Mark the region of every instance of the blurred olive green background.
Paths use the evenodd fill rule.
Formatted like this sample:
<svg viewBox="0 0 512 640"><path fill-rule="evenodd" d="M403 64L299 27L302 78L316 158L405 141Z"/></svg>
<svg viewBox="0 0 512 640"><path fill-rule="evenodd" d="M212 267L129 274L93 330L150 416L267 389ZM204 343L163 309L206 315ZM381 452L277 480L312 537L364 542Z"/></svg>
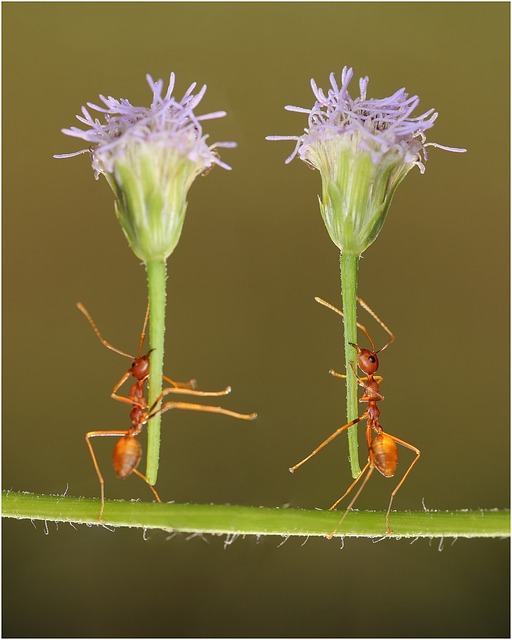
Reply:
<svg viewBox="0 0 512 640"><path fill-rule="evenodd" d="M509 504L508 355L509 6L505 3L279 3L275 4L133 3L3 4L4 258L4 488L98 497L98 484L83 438L86 430L127 427L128 410L108 397L128 362L102 347L74 304L84 301L107 339L122 349L135 352L146 303L145 272L128 248L113 212L113 197L104 179L95 182L87 156L55 161L51 154L79 150L81 142L61 135L82 105L103 93L147 106L151 98L144 74L166 79L175 71L179 95L194 81L209 87L197 113L226 109L226 119L205 124L212 140L237 140L239 148L221 152L234 171L216 169L193 185L182 240L169 262L166 373L178 379L196 378L205 390L234 386L223 406L260 413L256 423L246 424L220 416L178 413L165 415L158 491L165 500L327 508L349 484L346 438L338 439L293 477L287 469L344 422L343 384L327 373L343 366L341 322L313 301L315 294L340 304L338 254L323 225L317 203L321 178L299 161L284 165L294 143L264 141L267 134L297 134L307 125L305 116L284 112L284 104L311 106L310 77L325 89L329 73L353 65L356 77L370 75L369 96L384 97L402 86L421 97L420 113L434 106L440 115L429 140L469 149L463 156L431 148L425 176L414 169L399 189L381 235L360 262L360 293L397 335L396 342L381 358L385 397L381 418L386 430L419 447L423 456L396 498L396 509L506 508ZM240 539L224 550L224 541L137 531L49 525L4 521L4 636L314 636L323 637L506 636L509 632L509 541L453 541L431 542L346 540L345 547L323 540ZM112 438L95 442L109 497L151 499L147 488L136 478L118 482L111 469ZM384 510L395 482L374 476L359 500L359 508ZM379 344L385 337L369 317L359 315ZM412 456L403 449L400 469L404 471Z"/></svg>

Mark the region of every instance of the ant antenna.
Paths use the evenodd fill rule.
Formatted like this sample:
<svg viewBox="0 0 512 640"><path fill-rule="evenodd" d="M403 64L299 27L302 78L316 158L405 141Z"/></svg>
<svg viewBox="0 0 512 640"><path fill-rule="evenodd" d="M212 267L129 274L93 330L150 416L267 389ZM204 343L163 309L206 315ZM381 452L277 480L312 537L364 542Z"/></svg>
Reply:
<svg viewBox="0 0 512 640"><path fill-rule="evenodd" d="M344 316L343 312L324 300L318 297L315 297L315 301L332 310L342 317ZM372 352L377 353L375 351L375 347L374 343L367 330L360 322L356 322L357 327L361 329L364 333L368 339L370 343L372 348ZM357 298L360 303L365 309L369 310L367 306L363 305L361 299ZM371 314L375 317L372 311Z"/></svg>
<svg viewBox="0 0 512 640"><path fill-rule="evenodd" d="M144 320L143 326L140 337L140 341L139 345L138 356L140 359L142 351L142 348L146 334L146 330L149 317L149 313L150 309L149 304L149 300L148 303Z"/></svg>
<svg viewBox="0 0 512 640"><path fill-rule="evenodd" d="M374 351L374 353L380 353L390 345L394 341L395 337L391 331L385 324L366 303L359 297L357 297L357 300L362 307L373 317L388 334L390 337L387 343L377 351Z"/></svg>
<svg viewBox="0 0 512 640"><path fill-rule="evenodd" d="M96 325L91 316L85 307L80 301L76 305L77 307L83 314L89 322L98 338L102 343L106 347L111 350L119 354L132 359L136 359L131 355L118 349L105 340L100 333ZM148 307L143 331L145 331L146 322L149 310L149 307Z"/></svg>

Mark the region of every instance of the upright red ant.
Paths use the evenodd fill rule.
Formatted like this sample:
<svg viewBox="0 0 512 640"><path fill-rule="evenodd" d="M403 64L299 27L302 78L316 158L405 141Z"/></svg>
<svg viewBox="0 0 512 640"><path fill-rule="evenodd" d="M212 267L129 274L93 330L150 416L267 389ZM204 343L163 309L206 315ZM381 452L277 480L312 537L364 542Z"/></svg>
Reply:
<svg viewBox="0 0 512 640"><path fill-rule="evenodd" d="M117 477L123 479L134 473L146 482L157 501L162 502L156 491L143 474L137 470L142 454L142 448L137 438L145 424L154 416L172 409L178 409L218 413L244 420L253 420L257 414L244 414L213 406L203 405L186 402L167 402L157 410L154 409L168 393L184 394L196 396L221 396L229 394L232 390L229 386L220 391L212 392L196 390L196 380L183 383L174 381L163 374L162 379L172 386L164 389L152 406L148 406L145 396L144 383L148 381L150 373L150 352L141 356L149 314L149 305L147 309L140 337L138 353L136 357L122 351L113 346L103 338L91 316L81 302L76 305L88 320L97 336L104 346L117 353L133 360L132 364L115 385L111 393L111 398L131 405L130 419L132 424L128 430L104 430L87 432L85 437L100 484L101 503L100 520L104 509L104 481L90 439L99 436L122 436L114 446L113 463ZM118 395L117 391L131 375L136 381L126 397Z"/></svg>
<svg viewBox="0 0 512 640"><path fill-rule="evenodd" d="M357 492L346 509L335 531L327 537L332 538L351 509L373 472L375 468L383 475L388 478L393 476L396 470L398 462L398 452L397 443L415 452L415 458L392 493L386 514L386 526L387 534L392 533L389 524L389 516L394 497L402 485L414 465L420 457L420 450L414 446L394 436L384 432L379 421L380 410L377 403L385 398L380 394L380 384L383 380L382 376L374 375L377 371L379 366L378 354L388 347L393 341L395 336L389 329L361 298L357 298L359 303L381 326L389 334L389 339L385 345L377 350L366 328L358 322L357 325L365 334L371 345L371 349L361 348L358 344L349 343L357 352L357 365L366 376L359 377L354 366L353 373L364 392L359 401L369 403L363 414L339 428L325 440L304 459L289 469L292 473L345 430L363 420L367 420L366 435L368 450L368 462L343 495L328 510L334 510L337 506L353 489L367 470L368 472ZM316 301L328 308L343 316L343 312L321 299L317 297ZM331 370L330 374L343 379L347 376Z"/></svg>

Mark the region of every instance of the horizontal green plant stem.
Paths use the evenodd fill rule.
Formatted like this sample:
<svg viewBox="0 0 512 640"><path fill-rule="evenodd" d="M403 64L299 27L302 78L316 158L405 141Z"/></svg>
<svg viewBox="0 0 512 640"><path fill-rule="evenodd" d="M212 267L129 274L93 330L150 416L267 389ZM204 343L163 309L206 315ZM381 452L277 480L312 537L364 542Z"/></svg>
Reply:
<svg viewBox="0 0 512 640"><path fill-rule="evenodd" d="M311 536L324 536L332 533L339 523L342 513L316 510L303 510L292 508L271 508L224 505L166 504L106 500L102 521L98 522L99 500L63 496L43 495L11 491L3 491L2 512L3 517L117 527L139 527L145 529L159 529L195 533L250 535ZM510 511L504 510L452 511L392 512L390 521L393 532L389 537L510 537ZM336 537L385 537L385 512L354 512L348 515Z"/></svg>

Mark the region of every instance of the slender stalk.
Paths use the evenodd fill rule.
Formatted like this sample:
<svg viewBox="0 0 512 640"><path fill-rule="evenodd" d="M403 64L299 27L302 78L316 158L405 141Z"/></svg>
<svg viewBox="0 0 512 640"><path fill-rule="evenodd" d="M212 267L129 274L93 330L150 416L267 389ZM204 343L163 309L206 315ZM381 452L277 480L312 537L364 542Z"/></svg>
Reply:
<svg viewBox="0 0 512 640"><path fill-rule="evenodd" d="M37 520L49 522L65 522L113 527L137 527L145 529L158 529L197 533L237 535L324 536L331 534L339 523L341 512L335 512L286 508L268 508L226 505L162 504L143 502L106 501L102 522L98 520L99 500L59 496L41 495L9 491L3 491L2 515L9 518ZM391 517L392 534L385 535L385 512L351 512L335 537L430 538L457 537L510 537L510 512L506 510L453 511L392 512Z"/></svg>
<svg viewBox="0 0 512 640"><path fill-rule="evenodd" d="M358 397L358 388L357 381L352 371L352 367L357 367L357 352L349 343L357 344L356 306L357 284L357 272L359 260L359 255L341 253L340 258L341 283L344 320L344 350L345 354L347 423L359 416ZM348 428L349 459L351 468L352 477L356 478L360 472L358 456L358 424Z"/></svg>
<svg viewBox="0 0 512 640"><path fill-rule="evenodd" d="M147 261L146 265L150 313L149 318L149 343L151 351L150 360L150 373L148 393L148 403L150 408L162 392L162 382L164 351L166 293L166 260ZM160 440L160 428L161 416L157 415L148 422L147 459L146 476L150 484L154 485L157 480L159 462Z"/></svg>

